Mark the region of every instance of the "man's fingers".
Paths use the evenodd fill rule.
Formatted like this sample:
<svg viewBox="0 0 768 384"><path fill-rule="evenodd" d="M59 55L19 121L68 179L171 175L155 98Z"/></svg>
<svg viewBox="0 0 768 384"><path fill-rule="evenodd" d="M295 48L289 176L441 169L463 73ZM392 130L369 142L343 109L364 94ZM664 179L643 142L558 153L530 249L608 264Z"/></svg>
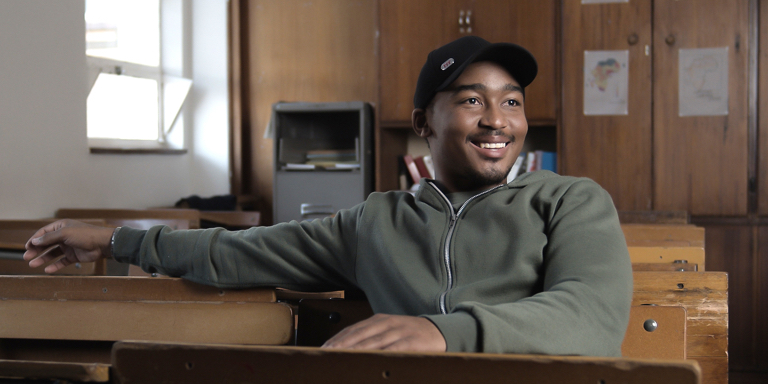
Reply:
<svg viewBox="0 0 768 384"><path fill-rule="evenodd" d="M60 220L43 227L33 234L27 242L26 241L25 247L27 250L23 256L24 260L31 260L37 257L39 253L43 252L47 248L62 241L63 240L63 236L60 230L67 225L64 220Z"/></svg>
<svg viewBox="0 0 768 384"><path fill-rule="evenodd" d="M30 251L25 252L24 257L25 260L29 260L29 266L32 268L36 268L46 264L58 257L62 256L64 253L59 245L53 245L42 252L32 257L27 258L27 255L30 254Z"/></svg>
<svg viewBox="0 0 768 384"><path fill-rule="evenodd" d="M323 347L330 348L394 350L401 351L445 351L446 346L445 339L435 325L427 319L419 317L377 314L377 315L346 328L325 343Z"/></svg>
<svg viewBox="0 0 768 384"><path fill-rule="evenodd" d="M57 243L63 241L64 236L60 227L50 231L48 231L43 233L38 236L34 236L29 240L27 244L38 248L44 248ZM49 227L44 227L41 231L45 229Z"/></svg>
<svg viewBox="0 0 768 384"><path fill-rule="evenodd" d="M365 339L380 332L380 331L376 325L379 323L379 315L375 315L372 317L349 326L345 328L326 342L322 347L335 348L351 348L352 346Z"/></svg>
<svg viewBox="0 0 768 384"><path fill-rule="evenodd" d="M49 274L53 273L63 268L72 263L73 262L69 261L67 257L64 257L47 266L44 271Z"/></svg>

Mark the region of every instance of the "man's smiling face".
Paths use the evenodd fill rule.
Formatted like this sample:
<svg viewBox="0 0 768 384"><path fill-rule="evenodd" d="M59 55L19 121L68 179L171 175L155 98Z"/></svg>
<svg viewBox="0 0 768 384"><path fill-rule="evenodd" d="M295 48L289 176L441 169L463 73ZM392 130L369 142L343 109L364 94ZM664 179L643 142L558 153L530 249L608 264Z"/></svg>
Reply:
<svg viewBox="0 0 768 384"><path fill-rule="evenodd" d="M483 61L470 64L456 80L445 91L438 92L427 109L414 111L414 128L418 134L428 140L435 167L436 177L449 191L472 191L490 188L505 182L508 173L521 151L528 127L524 112L524 102L522 89L512 76L497 63Z"/></svg>

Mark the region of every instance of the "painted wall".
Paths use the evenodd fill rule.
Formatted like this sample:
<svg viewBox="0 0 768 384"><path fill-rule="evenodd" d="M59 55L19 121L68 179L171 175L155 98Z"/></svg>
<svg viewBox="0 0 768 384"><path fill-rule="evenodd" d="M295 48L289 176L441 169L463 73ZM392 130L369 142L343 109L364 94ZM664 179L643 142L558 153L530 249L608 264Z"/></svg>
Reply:
<svg viewBox="0 0 768 384"><path fill-rule="evenodd" d="M0 219L42 218L52 216L59 207L140 208L171 205L180 198L194 194L206 196L229 193L226 0L192 0L185 22L192 22L186 29L192 40L187 46L191 51L186 60L194 87L185 107L184 122L188 152L184 155L117 155L89 154L86 137L86 68L83 12L84 0L0 0Z"/></svg>

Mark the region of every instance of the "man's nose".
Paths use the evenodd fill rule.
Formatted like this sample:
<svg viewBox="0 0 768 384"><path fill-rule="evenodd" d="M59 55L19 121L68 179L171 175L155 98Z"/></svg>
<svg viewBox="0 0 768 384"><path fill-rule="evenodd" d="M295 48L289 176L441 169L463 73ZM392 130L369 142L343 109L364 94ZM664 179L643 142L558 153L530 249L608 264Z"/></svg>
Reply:
<svg viewBox="0 0 768 384"><path fill-rule="evenodd" d="M485 108L483 112L483 116L481 117L480 124L483 127L494 129L502 129L506 127L506 120L504 117L502 112L498 106L491 105Z"/></svg>

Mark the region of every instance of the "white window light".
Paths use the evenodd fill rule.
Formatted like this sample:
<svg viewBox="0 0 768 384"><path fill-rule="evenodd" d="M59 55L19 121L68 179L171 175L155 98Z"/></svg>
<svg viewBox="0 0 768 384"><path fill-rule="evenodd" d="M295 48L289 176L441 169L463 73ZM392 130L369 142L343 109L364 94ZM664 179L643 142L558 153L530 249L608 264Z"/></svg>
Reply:
<svg viewBox="0 0 768 384"><path fill-rule="evenodd" d="M87 134L90 147L130 149L178 149L183 147L183 128L171 134L177 122L180 110L191 88L191 80L183 78L182 57L183 37L182 22L183 0L85 0L86 48L91 84L87 105Z"/></svg>

